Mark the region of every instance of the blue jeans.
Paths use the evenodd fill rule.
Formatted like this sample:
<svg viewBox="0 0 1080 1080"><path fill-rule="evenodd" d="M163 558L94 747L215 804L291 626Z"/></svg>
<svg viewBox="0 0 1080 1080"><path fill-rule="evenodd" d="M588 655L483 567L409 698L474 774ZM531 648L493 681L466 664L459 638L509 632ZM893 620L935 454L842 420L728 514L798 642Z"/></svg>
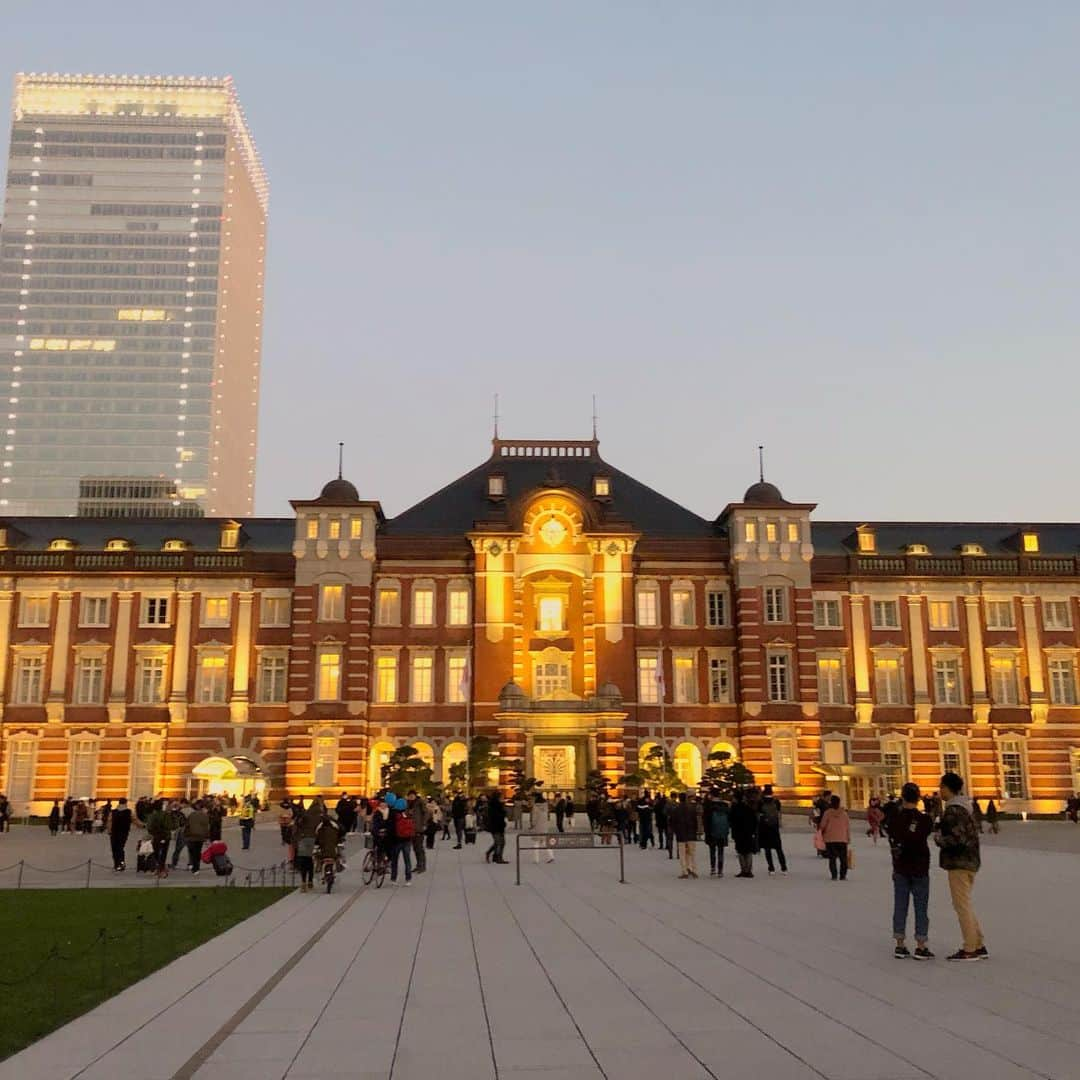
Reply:
<svg viewBox="0 0 1080 1080"><path fill-rule="evenodd" d="M391 872L390 877L391 881L397 881L397 876L399 856L403 857L406 882L412 880L412 840L394 840L391 855Z"/></svg>
<svg viewBox="0 0 1080 1080"><path fill-rule="evenodd" d="M915 914L915 937L917 942L925 942L928 937L928 906L930 883L929 876L915 877L893 873L894 897L893 932L896 937L901 938L905 936L909 897L913 899Z"/></svg>
<svg viewBox="0 0 1080 1080"><path fill-rule="evenodd" d="M249 824L241 821L242 847L243 850L248 850L250 847L253 823Z"/></svg>

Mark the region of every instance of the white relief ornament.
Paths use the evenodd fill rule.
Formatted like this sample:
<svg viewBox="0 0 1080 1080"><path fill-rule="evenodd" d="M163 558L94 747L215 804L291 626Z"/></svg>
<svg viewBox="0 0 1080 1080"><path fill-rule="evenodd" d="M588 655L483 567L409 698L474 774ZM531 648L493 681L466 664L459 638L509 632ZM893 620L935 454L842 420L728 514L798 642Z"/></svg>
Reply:
<svg viewBox="0 0 1080 1080"><path fill-rule="evenodd" d="M556 517L552 516L540 527L539 533L542 539L550 546L555 546L561 543L566 535L566 528Z"/></svg>

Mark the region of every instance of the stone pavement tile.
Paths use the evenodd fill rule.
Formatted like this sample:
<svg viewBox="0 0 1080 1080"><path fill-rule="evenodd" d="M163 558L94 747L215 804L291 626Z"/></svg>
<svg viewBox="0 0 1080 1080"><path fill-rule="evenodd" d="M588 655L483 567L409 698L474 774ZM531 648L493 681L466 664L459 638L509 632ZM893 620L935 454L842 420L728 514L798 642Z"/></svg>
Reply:
<svg viewBox="0 0 1080 1080"><path fill-rule="evenodd" d="M687 1050L675 1041L667 1045L651 1048L614 1046L597 1048L596 1053L602 1070L607 1076L621 1080L655 1080L659 1077L669 1080L711 1080L709 1073Z"/></svg>
<svg viewBox="0 0 1080 1080"><path fill-rule="evenodd" d="M603 1080L604 1075L594 1063L591 1067L569 1066L562 1066L549 1069L529 1069L507 1068L499 1067L499 1080Z"/></svg>
<svg viewBox="0 0 1080 1080"><path fill-rule="evenodd" d="M290 1062L300 1049L308 1032L286 1032L232 1033L214 1052L208 1060L208 1064L231 1062L270 1062L281 1061Z"/></svg>
<svg viewBox="0 0 1080 1080"><path fill-rule="evenodd" d="M194 1075L194 1080L283 1080L289 1065L289 1060L283 1061L234 1061L214 1063L208 1062L201 1066Z"/></svg>
<svg viewBox="0 0 1080 1080"><path fill-rule="evenodd" d="M562 1040L538 1037L526 1038L494 1038L495 1057L500 1073L506 1068L527 1069L549 1069L557 1067L595 1067L595 1061L582 1040Z"/></svg>
<svg viewBox="0 0 1080 1080"><path fill-rule="evenodd" d="M343 1030L334 1038L309 1039L296 1058L287 1075L290 1080L296 1077L336 1077L376 1075L388 1076L394 1056L396 1040L393 1034L384 1036L380 1039L352 1040L347 1030Z"/></svg>
<svg viewBox="0 0 1080 1080"><path fill-rule="evenodd" d="M684 1042L712 1071L728 1080L812 1080L820 1080L821 1073L791 1054L783 1047L747 1025L740 1034L733 1036L722 1033L697 1032L683 1036Z"/></svg>
<svg viewBox="0 0 1080 1080"><path fill-rule="evenodd" d="M311 1007L303 1007L303 1003L298 1003L292 1008L284 1008L278 1007L266 1008L261 1004L239 1023L235 1030L235 1034L248 1034L282 1032L308 1032L317 1020L317 1012Z"/></svg>

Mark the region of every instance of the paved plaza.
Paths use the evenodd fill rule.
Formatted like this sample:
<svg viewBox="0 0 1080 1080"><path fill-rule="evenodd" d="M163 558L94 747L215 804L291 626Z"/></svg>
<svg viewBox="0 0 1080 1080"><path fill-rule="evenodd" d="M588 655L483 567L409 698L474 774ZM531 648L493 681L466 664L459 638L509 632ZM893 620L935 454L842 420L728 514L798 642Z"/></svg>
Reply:
<svg viewBox="0 0 1080 1080"><path fill-rule="evenodd" d="M482 844L457 852L444 842L411 888L360 889L353 869L341 878L341 892L290 896L1 1065L0 1077L33 1080L193 1077L202 1080L333 1078L575 1080L586 1078L833 1080L1080 1078L1080 966L1076 920L1080 880L1080 829L1061 824L1010 823L1001 837L987 838L975 898L993 959L975 964L946 964L944 957L959 941L943 875L933 872L930 939L939 959L925 965L891 958L888 850L858 837L856 866L848 882L832 884L801 826L788 832L790 874L741 879L677 881L677 865L655 851L626 850L627 885L617 883L616 855L565 851L550 865L524 861L522 887L513 885L513 867L485 865ZM275 851L270 828L262 830L254 855Z"/></svg>

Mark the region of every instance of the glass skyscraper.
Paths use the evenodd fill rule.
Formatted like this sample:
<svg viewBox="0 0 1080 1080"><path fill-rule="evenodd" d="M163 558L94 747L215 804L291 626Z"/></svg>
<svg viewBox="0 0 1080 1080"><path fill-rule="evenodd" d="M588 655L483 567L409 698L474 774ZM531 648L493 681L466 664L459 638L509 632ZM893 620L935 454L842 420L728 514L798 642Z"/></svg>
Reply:
<svg viewBox="0 0 1080 1080"><path fill-rule="evenodd" d="M162 480L178 506L220 517L253 513L267 201L267 182L230 79L23 74L16 77L0 258L0 377L8 396L0 465L0 514L74 515L82 482Z"/></svg>

